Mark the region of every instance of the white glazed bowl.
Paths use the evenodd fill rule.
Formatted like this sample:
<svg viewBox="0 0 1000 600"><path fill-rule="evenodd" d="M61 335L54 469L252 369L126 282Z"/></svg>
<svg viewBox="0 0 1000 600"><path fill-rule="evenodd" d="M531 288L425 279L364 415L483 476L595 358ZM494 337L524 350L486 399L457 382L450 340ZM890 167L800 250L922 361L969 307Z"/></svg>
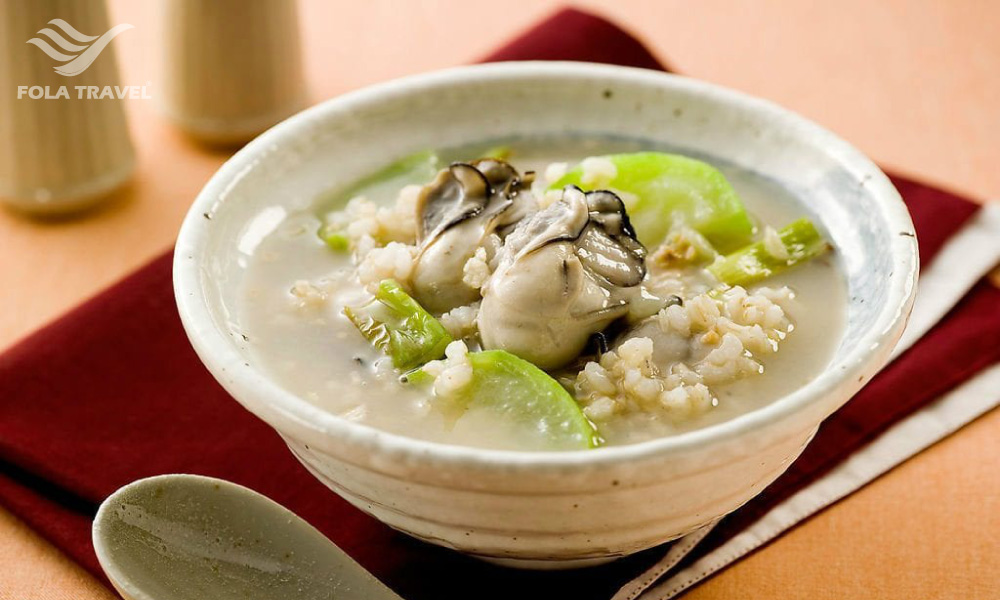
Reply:
<svg viewBox="0 0 1000 600"><path fill-rule="evenodd" d="M918 261L912 223L898 194L881 171L861 153L827 131L771 103L699 81L644 70L576 63L528 62L457 68L398 80L347 94L295 115L257 138L228 161L199 194L181 229L175 253L174 280L179 312L195 350L219 382L245 407L275 428L307 468L342 497L389 525L424 540L495 561L538 568L586 565L625 555L683 535L734 510L778 477L803 450L822 420L842 405L884 365L904 326L914 297ZM715 156L778 180L794 191L835 244L847 276L850 300L846 331L829 368L805 387L757 411L702 430L634 445L568 453L535 453L476 449L421 441L379 431L329 414L278 386L257 367L240 333L239 291L252 248L289 212L308 207L319 192L344 184L396 158L428 147L441 148L511 136L569 133L645 139Z"/></svg>

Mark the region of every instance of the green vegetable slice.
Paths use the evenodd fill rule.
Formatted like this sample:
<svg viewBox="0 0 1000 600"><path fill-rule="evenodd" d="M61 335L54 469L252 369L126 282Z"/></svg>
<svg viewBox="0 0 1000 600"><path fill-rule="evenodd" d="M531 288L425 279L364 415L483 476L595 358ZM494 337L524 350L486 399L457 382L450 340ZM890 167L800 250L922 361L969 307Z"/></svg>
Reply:
<svg viewBox="0 0 1000 600"><path fill-rule="evenodd" d="M362 307L345 307L343 312L369 342L391 357L393 364L397 369L410 370L444 355L445 348L453 340L441 323L424 309L393 280L384 280L380 284L373 300Z"/></svg>
<svg viewBox="0 0 1000 600"><path fill-rule="evenodd" d="M362 179L337 194L345 201L362 194L368 189L378 185L391 185L397 189L409 184L418 183L425 183L433 178L438 172L440 162L436 152L425 150L405 157Z"/></svg>
<svg viewBox="0 0 1000 600"><path fill-rule="evenodd" d="M324 241L329 248L338 252L347 252L350 248L350 242L346 232L333 230L325 226L321 226L318 232L320 239Z"/></svg>
<svg viewBox="0 0 1000 600"><path fill-rule="evenodd" d="M716 248L723 252L731 251L751 241L754 230L754 226L739 197L721 172L709 164L680 155L655 152L640 152L605 156L615 165L617 174L608 181L590 185L583 183L583 167L577 166L551 185L549 189L560 189L570 183L588 191L598 187L608 187L635 197L623 199L640 242L651 249L663 241L669 231L676 226L687 225L700 233Z"/></svg>
<svg viewBox="0 0 1000 600"><path fill-rule="evenodd" d="M471 382L461 389L454 401L464 410L486 409L496 414L506 423L525 428L544 438L545 446L555 449L586 449L598 447L600 439L595 429L571 395L553 378L531 363L503 350L488 350L467 354L474 373ZM425 380L421 370L406 378L415 383Z"/></svg>
<svg viewBox="0 0 1000 600"><path fill-rule="evenodd" d="M440 161L436 153L428 150L410 155L386 167L323 199L319 204L327 210L340 208L351 199L362 195L373 194L381 190L395 192L409 184L422 184L432 180L438 171ZM331 249L341 252L349 250L349 240L345 233L325 224L319 228L318 235Z"/></svg>
<svg viewBox="0 0 1000 600"><path fill-rule="evenodd" d="M726 256L718 258L708 269L718 280L729 285L744 285L756 282L781 272L793 266L825 253L832 247L819 233L809 219L802 218L777 231L778 237L788 257L773 256L768 250L764 241L758 241Z"/></svg>
<svg viewBox="0 0 1000 600"><path fill-rule="evenodd" d="M482 158L488 158L500 160L508 160L512 153L512 147L504 145L498 145L490 148L483 152Z"/></svg>

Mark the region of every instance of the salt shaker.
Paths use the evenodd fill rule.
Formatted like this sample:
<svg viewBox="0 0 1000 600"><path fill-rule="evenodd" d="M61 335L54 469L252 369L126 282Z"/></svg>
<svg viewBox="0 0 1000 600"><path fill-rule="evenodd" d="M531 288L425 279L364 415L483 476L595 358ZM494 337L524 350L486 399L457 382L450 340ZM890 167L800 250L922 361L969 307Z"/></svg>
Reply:
<svg viewBox="0 0 1000 600"><path fill-rule="evenodd" d="M303 107L306 101L301 67L296 2L292 0L163 0L164 48L163 90L161 106L167 117L183 130L202 141L223 144L244 142Z"/></svg>
<svg viewBox="0 0 1000 600"><path fill-rule="evenodd" d="M134 154L122 103L113 90L120 89L114 39L131 28L131 24L110 24L105 0L33 0L29 2L0 2L0 198L4 203L30 213L61 213L79 210L106 198L130 178L134 167Z"/></svg>

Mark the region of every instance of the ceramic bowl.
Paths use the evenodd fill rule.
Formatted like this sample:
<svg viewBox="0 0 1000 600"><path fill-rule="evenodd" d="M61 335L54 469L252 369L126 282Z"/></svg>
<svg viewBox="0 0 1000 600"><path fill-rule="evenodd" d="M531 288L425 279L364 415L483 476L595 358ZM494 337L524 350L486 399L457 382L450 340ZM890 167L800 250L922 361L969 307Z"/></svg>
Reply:
<svg viewBox="0 0 1000 600"><path fill-rule="evenodd" d="M423 540L501 563L536 568L555 568L593 564L641 550L688 533L734 510L776 479L804 449L822 420L842 405L884 365L904 326L913 301L918 263L912 223L899 195L882 172L860 152L822 128L774 104L707 83L651 71L580 63L524 62L458 68L401 79L341 96L295 115L257 138L228 161L199 194L181 229L175 253L174 282L180 314L192 344L206 366L238 402L275 428L298 459L320 480L357 507L389 525ZM846 329L829 367L807 385L761 409L708 428L640 444L569 453L536 453L466 448L406 438L333 416L280 387L259 368L240 335L239 295L249 256L258 242L290 212L308 207L319 193L347 183L399 157L427 148L449 147L515 136L557 135L566 133L634 138L714 156L776 180L792 190L837 248L849 288Z"/></svg>

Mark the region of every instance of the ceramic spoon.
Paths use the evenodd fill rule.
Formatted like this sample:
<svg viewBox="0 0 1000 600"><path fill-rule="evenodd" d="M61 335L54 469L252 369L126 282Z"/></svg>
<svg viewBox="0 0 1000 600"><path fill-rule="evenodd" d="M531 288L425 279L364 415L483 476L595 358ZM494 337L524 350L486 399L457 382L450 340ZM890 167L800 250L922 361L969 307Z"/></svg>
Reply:
<svg viewBox="0 0 1000 600"><path fill-rule="evenodd" d="M280 505L247 488L218 479L191 475L163 475L135 481L110 495L100 507L93 525L93 542L100 564L120 594L127 600L251 600L262 599L397 600L401 599L313 527Z"/></svg>

